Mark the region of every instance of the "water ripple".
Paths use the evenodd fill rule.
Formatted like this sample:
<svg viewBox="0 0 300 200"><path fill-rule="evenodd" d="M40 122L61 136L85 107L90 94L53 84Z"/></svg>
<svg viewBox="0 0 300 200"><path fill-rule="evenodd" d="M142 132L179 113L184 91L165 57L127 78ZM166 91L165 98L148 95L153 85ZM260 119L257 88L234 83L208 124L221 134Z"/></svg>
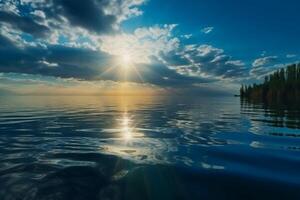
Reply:
<svg viewBox="0 0 300 200"><path fill-rule="evenodd" d="M253 179L262 179L268 182L283 184L290 184L290 188L300 186L299 171L300 161L299 157L300 143L300 111L296 110L267 108L262 105L240 104L239 100L235 98L190 99L182 98L148 98L138 99L131 97L121 100L110 97L80 97L76 99L69 97L33 97L18 97L17 99L1 98L0 114L0 195L1 199L95 199L104 197L110 199L128 195L134 199L133 193L124 194L124 184L141 185L141 191L144 190L139 173L144 173L150 185L154 188L151 176L155 175L157 179L162 176L155 166L159 166L165 174L161 184L172 181L174 173L180 182L190 186L194 176L189 175L189 171L196 170L200 178L213 177L205 173L220 173L217 179L220 183L231 180L228 176L247 177ZM178 190L174 194L165 198L182 197L189 199L187 193L183 194ZM200 187L210 189L210 182L205 186L198 178L196 187L203 192ZM254 181L258 186L254 189L263 190L263 186ZM142 192L139 197L144 197Z"/></svg>

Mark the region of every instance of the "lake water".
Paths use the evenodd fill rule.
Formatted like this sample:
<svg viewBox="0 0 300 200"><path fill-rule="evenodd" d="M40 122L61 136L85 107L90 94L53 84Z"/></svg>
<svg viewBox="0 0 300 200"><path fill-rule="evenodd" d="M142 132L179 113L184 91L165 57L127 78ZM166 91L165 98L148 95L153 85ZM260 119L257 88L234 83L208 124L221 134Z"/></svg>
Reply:
<svg viewBox="0 0 300 200"><path fill-rule="evenodd" d="M55 200L134 199L140 200L149 199L278 199L300 199L300 108L277 107L241 102L239 98L229 97L208 98L200 97L57 97L15 97L0 97L0 200Z"/></svg>

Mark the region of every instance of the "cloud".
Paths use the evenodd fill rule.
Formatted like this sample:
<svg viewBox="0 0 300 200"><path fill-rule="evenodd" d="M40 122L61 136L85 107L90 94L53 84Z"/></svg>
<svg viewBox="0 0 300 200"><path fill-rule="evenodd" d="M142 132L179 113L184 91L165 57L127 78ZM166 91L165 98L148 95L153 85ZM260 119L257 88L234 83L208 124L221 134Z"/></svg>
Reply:
<svg viewBox="0 0 300 200"><path fill-rule="evenodd" d="M244 76L248 73L244 63L239 60L232 60L230 56L224 54L224 50L214 47L210 45L185 45L180 48L174 51L162 55L162 59L167 63L173 67L178 73L190 76L206 78L208 80L214 79L216 81L219 79L227 79L232 80Z"/></svg>
<svg viewBox="0 0 300 200"><path fill-rule="evenodd" d="M124 54L130 55L137 66L137 70L141 68L138 64L148 64L150 68L155 68L153 63L153 58L160 61L167 68L187 78L192 85L192 80L196 83L210 82L214 79L233 79L238 77L245 76L248 72L244 62L240 60L235 60L225 54L223 49L217 48L213 46L205 44L200 45L196 44L188 45L182 44L179 38L173 36L173 30L178 26L173 24L174 25L164 25L160 26L156 25L151 27L136 29L132 34L124 33L111 36L107 36L101 37L102 42L101 46L101 50L115 56L120 56ZM170 78L166 76L161 77L170 82ZM147 72L141 74L146 76Z"/></svg>
<svg viewBox="0 0 300 200"><path fill-rule="evenodd" d="M242 76L245 72L244 66L241 60L232 60L230 56L224 54L224 50L205 44L200 45L196 44L188 45L182 44L179 38L173 35L173 30L178 26L175 24L165 25L156 25L149 27L137 28L133 33L129 33L99 34L90 33L83 30L66 26L63 30L58 27L57 32L56 41L62 40L63 35L63 42L48 44L52 42L48 40L33 40L35 45L28 45L32 43L23 40L24 45L20 46L18 40L12 35L16 35L22 40L21 33L13 34L8 32L0 38L0 42L7 46L0 53L3 56L0 60L0 72L11 73L20 73L67 78L73 78L81 80L92 81L104 80L105 81L123 81L120 66L116 61L121 56L125 54L130 54L133 63L138 73L132 71L127 78L127 81L157 85L165 87L175 86L177 87L189 85L191 87L196 84L216 81L219 79L231 79ZM45 8L43 11L47 17L52 15ZM73 26L82 26L75 20ZM64 17L69 17L66 13ZM89 27L84 27L84 29L89 29ZM39 10L42 8L37 6ZM64 10L60 12L68 12ZM49 23L45 23L50 27Z"/></svg>
<svg viewBox="0 0 300 200"><path fill-rule="evenodd" d="M193 87L198 84L222 80L232 81L246 76L249 72L243 61L235 59L225 53L223 49L207 44L184 44L185 40L191 38L192 34L174 36L174 29L179 26L175 24L154 25L147 27L139 27L130 33L119 30L122 22L132 17L141 15L142 11L138 8L146 1L142 0L87 0L83 2L79 0L25 0L19 1L7 0L6 3L0 2L0 72L6 73L27 74L38 76L51 77L66 79L74 79L84 81L107 81L120 82L124 80L119 60L124 55L130 55L133 67L126 77L126 81L157 86L183 88L188 86ZM201 32L208 34L213 31L214 27L206 27Z"/></svg>
<svg viewBox="0 0 300 200"><path fill-rule="evenodd" d="M14 94L23 95L64 95L62 96L71 95L134 95L136 94L144 96L147 95L158 95L166 94L168 91L162 88L147 84L127 83L125 85L119 82L109 81L87 81L79 80L71 78L67 79L52 77L36 75L21 74L11 73L0 73L0 95L16 95ZM128 90L123 90L125 86Z"/></svg>
<svg viewBox="0 0 300 200"><path fill-rule="evenodd" d="M264 57L256 59L252 64L253 67L259 67L271 64L274 64L278 59L278 57L276 56L267 56L269 57Z"/></svg>
<svg viewBox="0 0 300 200"><path fill-rule="evenodd" d="M89 0L85 0L84 3L80 0L59 0L57 1L53 1L53 7L55 8L56 12L62 15L67 18L71 25L79 26L88 30L97 32L98 33L104 33L111 32L115 23L117 22L116 16L109 14L105 14L104 8L108 2L103 1Z"/></svg>
<svg viewBox="0 0 300 200"><path fill-rule="evenodd" d="M206 45L205 43L205 45L201 45L196 48L196 51L199 57L211 58L212 57L222 54L224 51L222 49L216 48L210 45Z"/></svg>
<svg viewBox="0 0 300 200"><path fill-rule="evenodd" d="M289 65L294 64L294 62L280 62L280 60L278 56L266 56L268 57L264 57L256 59L252 64L252 66L249 71L249 75L248 79L255 81L263 79L266 75L268 75L281 68L283 68ZM294 58L298 56L293 54L292 54L285 56L288 58Z"/></svg>
<svg viewBox="0 0 300 200"><path fill-rule="evenodd" d="M184 34L186 35L181 35L181 37L185 39L189 39L192 38L193 35L191 34Z"/></svg>
<svg viewBox="0 0 300 200"><path fill-rule="evenodd" d="M284 65L282 64L278 64L279 60L278 56L265 56L267 57L262 57L257 59L253 61L252 66L249 71L249 77L247 78L251 78L255 80L257 79L261 79L265 76L280 68L284 67Z"/></svg>
<svg viewBox="0 0 300 200"><path fill-rule="evenodd" d="M93 31L97 33L108 33L116 30L121 22L131 17L140 15L143 13L137 7L144 3L144 0L85 0L84 3L80 0L51 0L52 4L51 8L53 9L52 13L48 8L47 12L50 12L54 17L57 13L67 19L71 25L78 26L82 27L89 31Z"/></svg>
<svg viewBox="0 0 300 200"><path fill-rule="evenodd" d="M202 29L201 28L201 32L205 34L207 34L211 33L214 29L214 27L206 27Z"/></svg>
<svg viewBox="0 0 300 200"><path fill-rule="evenodd" d="M245 66L245 63L240 60L230 60L232 61L227 61L226 64L233 65L234 66L238 66L242 67Z"/></svg>
<svg viewBox="0 0 300 200"><path fill-rule="evenodd" d="M173 50L178 48L180 41L177 37L172 37L172 32L176 25L172 24L170 25L156 25L151 27L141 28L137 28L132 34L124 33L112 35L102 36L100 37L101 41L100 49L112 55L117 56L121 56L125 54L129 54L133 58L133 62L138 63L149 63L152 56L157 56L161 53L166 53Z"/></svg>
<svg viewBox="0 0 300 200"><path fill-rule="evenodd" d="M261 79L265 77L267 75L277 70L278 69L285 67L285 65L283 64L273 64L275 65L262 66L254 67L251 69L249 75L250 73L250 78L257 79Z"/></svg>
<svg viewBox="0 0 300 200"><path fill-rule="evenodd" d="M13 42L9 39L8 38L1 35L0 36L0 48L2 51L9 50L11 48L15 48Z"/></svg>
<svg viewBox="0 0 300 200"><path fill-rule="evenodd" d="M262 51L261 53L261 57L265 57L267 53L267 51Z"/></svg>
<svg viewBox="0 0 300 200"><path fill-rule="evenodd" d="M7 23L14 28L33 35L35 37L47 36L51 35L52 37L59 32L63 32L67 29L73 28L73 32L77 32L79 28L89 32L87 33L105 34L113 32L119 29L120 23L134 16L142 15L142 12L137 8L144 3L144 0L85 0L84 3L80 0L30 0L20 1L8 0L4 2L0 1L0 21Z"/></svg>
<svg viewBox="0 0 300 200"><path fill-rule="evenodd" d="M95 78L95 74L99 74L101 69L96 68L102 63L104 67L110 56L103 52L98 52L85 49L73 48L53 45L46 48L40 47L33 47L19 48L15 46L6 38L2 36L0 38L0 42L5 45L5 48L0 48L0 72L12 72L16 73L39 74L47 76L52 76L64 78L76 78L80 79L91 80Z"/></svg>
<svg viewBox="0 0 300 200"><path fill-rule="evenodd" d="M49 63L49 62L45 60L40 60L42 61L38 61L38 63L42 64L49 67L58 67L58 64L56 63Z"/></svg>
<svg viewBox="0 0 300 200"><path fill-rule="evenodd" d="M43 25L41 25L35 22L32 18L23 16L23 17L17 15L13 13L9 13L4 11L0 11L0 22L9 24L14 28L30 34L36 37L46 37L49 32L50 31L48 27Z"/></svg>
<svg viewBox="0 0 300 200"><path fill-rule="evenodd" d="M137 82L144 82L153 84L161 86L178 87L192 86L195 83L205 83L210 82L210 80L200 77L195 77L183 75L179 73L175 70L171 69L163 63L157 60L152 60L151 64L140 64L136 66L136 68L141 75L142 73L142 80L140 80L138 76L135 75L134 77L128 77L130 81Z"/></svg>
<svg viewBox="0 0 300 200"><path fill-rule="evenodd" d="M0 11L4 11L18 15L19 15L19 11L16 5L16 2L15 2L11 0L7 0L5 1L1 1L0 4Z"/></svg>
<svg viewBox="0 0 300 200"><path fill-rule="evenodd" d="M35 47L19 48L12 45L6 37L0 37L1 46L5 45L5 48L0 49L0 72L9 73L19 73L66 78L72 78L89 81L105 80L112 81L122 81L122 72L121 67L115 63L116 57L104 52L78 48L61 46L62 45L48 45L47 48L39 47ZM145 83L163 86L188 85L192 85L193 83L208 82L200 77L191 77L179 74L176 70L171 69L157 58L153 57L149 63L136 63L135 68L138 72L138 73L133 69L126 78L126 81L140 83Z"/></svg>
<svg viewBox="0 0 300 200"><path fill-rule="evenodd" d="M287 54L286 57L289 58L294 58L298 56L295 54Z"/></svg>
<svg viewBox="0 0 300 200"><path fill-rule="evenodd" d="M43 11L39 10L36 10L30 13L31 14L40 18L45 19L46 17L45 13Z"/></svg>

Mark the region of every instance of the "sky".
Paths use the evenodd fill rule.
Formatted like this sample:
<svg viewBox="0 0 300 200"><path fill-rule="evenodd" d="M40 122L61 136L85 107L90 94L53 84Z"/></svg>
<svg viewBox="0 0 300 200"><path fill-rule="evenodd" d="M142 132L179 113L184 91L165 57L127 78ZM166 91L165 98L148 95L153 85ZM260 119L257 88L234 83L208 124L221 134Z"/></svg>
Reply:
<svg viewBox="0 0 300 200"><path fill-rule="evenodd" d="M264 76L286 65L299 62L300 54L300 17L299 12L300 2L296 0L184 0L37 0L0 0L0 94L48 94L52 95L139 94L164 94L181 92L204 95L236 93L241 84L261 81Z"/></svg>

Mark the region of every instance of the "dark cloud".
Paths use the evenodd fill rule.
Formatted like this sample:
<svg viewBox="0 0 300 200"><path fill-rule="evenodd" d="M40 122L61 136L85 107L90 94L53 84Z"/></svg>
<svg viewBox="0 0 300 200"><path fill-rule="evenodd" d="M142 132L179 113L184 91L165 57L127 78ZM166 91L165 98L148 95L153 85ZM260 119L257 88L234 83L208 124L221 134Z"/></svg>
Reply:
<svg viewBox="0 0 300 200"><path fill-rule="evenodd" d="M104 52L72 47L63 46L64 42L59 41L61 45L51 45L46 42L60 40L69 29L74 28L74 33L80 33L76 27L80 27L94 33L100 35L106 33L112 33L114 29L123 20L127 17L129 9L134 5L122 0L113 1L105 0L51 0L40 3L33 1L29 1L25 4L16 3L19 12L12 12L0 11L0 21L11 25L12 29L17 29L25 33L31 34L33 37L23 37L21 34L16 41L9 40L16 37L10 37L10 39L0 35L0 72L11 72L18 73L35 74L65 78L73 78L87 80L107 80L118 81L122 79L123 75L120 67L114 67L113 61L117 58ZM209 45L192 45L188 46L174 47L174 50L168 53L162 53L158 57L162 58L165 62L152 58L151 64L137 64L135 67L137 72L133 71L126 76L126 80L141 83L149 83L162 86L190 86L196 83L203 83L213 81L208 78L202 78L203 75L213 77L233 78L243 76L247 71L243 65L237 61L231 61L230 57L224 54L222 49L215 48ZM49 35L53 36L50 41L39 39ZM111 14L107 14L107 9L111 9ZM78 36L78 40L82 39L79 34L73 34ZM105 72L108 68L112 68L109 72ZM74 45L71 41L68 45ZM4 25L7 29L11 27ZM17 43L23 40L22 44ZM11 34L15 32L7 31Z"/></svg>
<svg viewBox="0 0 300 200"><path fill-rule="evenodd" d="M190 61L185 57L183 56L185 55L179 54L175 51L170 51L172 52L165 53L161 53L160 55L164 61L165 60L170 66L178 66L189 65L190 63Z"/></svg>
<svg viewBox="0 0 300 200"><path fill-rule="evenodd" d="M11 48L15 48L13 43L12 41L5 37L0 34L0 49L5 49L3 50Z"/></svg>
<svg viewBox="0 0 300 200"><path fill-rule="evenodd" d="M9 40L3 36L0 36L0 45L6 45L6 48L0 48L0 72L7 72L33 74L66 78L73 78L85 80L101 80L122 81L123 76L122 75L123 72L120 66L113 65L114 57L103 52L95 51L84 49L68 47L57 45L45 47L35 47L19 48L12 45ZM151 64L137 64L128 75L125 80L140 83L149 83L162 86L182 86L191 85L195 83L208 82L209 80L196 77L185 76L178 73L174 70L170 69L165 65L157 60L153 59ZM105 73L110 67L112 69Z"/></svg>
<svg viewBox="0 0 300 200"><path fill-rule="evenodd" d="M112 33L119 24L120 20L117 19L123 16L123 12L122 1L117 1L113 4L108 0L48 0L44 2L27 1L23 3L17 1L13 3L21 14L19 15L13 12L6 11L1 8L0 15L0 21L8 23L15 29L21 30L23 32L28 33L36 37L44 37L53 31L63 29L70 24L73 27L80 27L89 31L100 34L107 33ZM104 13L109 6L118 11L117 13L111 14ZM0 1L0 8L4 4ZM64 19L68 19L66 24ZM46 24L48 25L41 25Z"/></svg>
<svg viewBox="0 0 300 200"><path fill-rule="evenodd" d="M106 15L104 12L104 7L107 3L107 1L101 0L84 0L86 1L78 0L57 0L53 1L55 5L58 9L62 15L66 17L72 25L79 26L94 32L100 33L104 33L109 32L113 30L113 26L116 22L116 16L110 15Z"/></svg>
<svg viewBox="0 0 300 200"><path fill-rule="evenodd" d="M49 32L50 31L49 28L43 25L41 25L35 22L32 18L24 16L19 16L13 13L9 13L4 11L0 11L0 21L8 23L16 29L18 29L22 31L23 32L28 33L36 37L45 37Z"/></svg>
<svg viewBox="0 0 300 200"><path fill-rule="evenodd" d="M209 79L205 79L198 77L194 77L178 74L175 70L171 69L170 69L164 64L158 61L153 60L150 64L141 64L137 66L136 67L136 68L140 74L141 74L144 82L162 86L166 86L183 87L189 85L189 86L194 84L195 83L206 83L211 81ZM134 81L136 82L140 80L139 77L135 76L134 78L130 77L129 78Z"/></svg>
<svg viewBox="0 0 300 200"><path fill-rule="evenodd" d="M47 48L41 47L34 47L20 48L16 47L9 43L9 39L8 39L0 35L0 45L6 44L6 48L0 48L0 72L12 72L17 73L38 74L48 76L52 76L64 78L75 78L89 80L93 80L102 68L98 69L97 66L100 65L105 66L105 62L106 62L110 56L102 52L97 52L89 50L76 48L72 48L63 46L48 46ZM48 63L53 63L56 65L46 64Z"/></svg>

